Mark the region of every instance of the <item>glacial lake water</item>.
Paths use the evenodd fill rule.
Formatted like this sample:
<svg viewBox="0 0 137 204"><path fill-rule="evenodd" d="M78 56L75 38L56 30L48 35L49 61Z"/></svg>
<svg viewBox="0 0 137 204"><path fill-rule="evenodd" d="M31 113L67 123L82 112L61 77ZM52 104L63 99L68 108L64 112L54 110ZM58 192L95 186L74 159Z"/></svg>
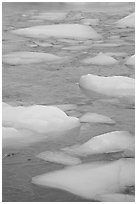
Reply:
<svg viewBox="0 0 137 204"><path fill-rule="evenodd" d="M116 125L98 124L81 124L80 134L68 135L62 140L54 142L50 141L35 148L31 147L19 150L15 150L15 155L3 158L3 201L8 202L90 202L92 201L58 189L45 188L31 184L32 177L38 175L55 170L63 168L63 165L47 162L35 157L36 154L48 150L58 150L63 147L78 143L83 143L94 136L112 131L121 130L125 130L135 135L135 124L134 109L127 106L117 105L110 102L105 102L87 98L80 89L77 83L82 75L91 74L110 76L117 75L126 76L134 78L135 74L134 68L124 64L126 57L135 54L135 46L134 29L119 29L114 26L114 23L130 13L134 12L134 3L105 3L79 3L75 4L69 3L3 3L3 33L2 37L3 45L2 52L5 54L15 51L31 51L52 53L61 56L69 56L71 60L59 64L45 63L11 66L3 63L2 80L2 89L3 93L2 98L4 102L15 105L24 105L41 104L45 105L68 104L76 104L77 108L73 111L68 111L67 114L78 117L87 112L93 112L106 115L116 121ZM120 46L114 46L107 47L93 46L89 47L88 40L83 49L77 50L67 50L62 48L70 46L70 44L66 42L55 40L45 40L46 43L52 43L57 46L49 47L33 46L34 39L17 36L11 33L12 30L22 28L38 25L45 25L57 23L80 23L81 18L90 18L99 19L99 24L91 26L102 35L104 42L119 44L119 38L109 39L110 36L119 36L122 41ZM89 65L84 65L81 61L87 57L92 57L100 52L126 52L126 56L120 56L114 57L118 60L118 64L109 66ZM33 21L33 16L43 12L58 12L70 12L70 18L59 21ZM83 158L83 162L87 162L99 160L108 160L115 159L118 155L96 155L92 157ZM7 153L11 153L3 150L3 156ZM84 45L81 41L78 45ZM134 193L134 189L131 189L131 193Z"/></svg>

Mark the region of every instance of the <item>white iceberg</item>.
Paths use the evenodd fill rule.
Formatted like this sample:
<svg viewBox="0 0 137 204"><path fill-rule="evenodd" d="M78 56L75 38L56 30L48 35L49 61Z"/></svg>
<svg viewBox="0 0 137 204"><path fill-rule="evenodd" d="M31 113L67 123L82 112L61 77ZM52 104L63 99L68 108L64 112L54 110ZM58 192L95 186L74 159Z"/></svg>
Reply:
<svg viewBox="0 0 137 204"><path fill-rule="evenodd" d="M80 118L80 122L85 123L83 122L90 123L96 123L111 124L115 124L115 121L110 118L107 116L95 113L86 113L81 117Z"/></svg>
<svg viewBox="0 0 137 204"><path fill-rule="evenodd" d="M97 32L92 28L88 26L77 24L57 24L53 25L47 25L37 26L26 28L24 28L12 31L12 33L23 36L27 37L38 38L46 39L47 38L63 38L80 39L84 40L91 39L97 39L101 38L101 35L97 34Z"/></svg>
<svg viewBox="0 0 137 204"><path fill-rule="evenodd" d="M52 106L33 105L33 106L24 107L22 106L12 107L14 106L8 106L3 108L3 118L2 116L3 123L8 124L9 122L10 126L24 128L29 129L33 131L35 131L39 133L45 133L50 132L63 131L80 126L80 123L78 118L72 117L68 117L63 111L56 107Z"/></svg>
<svg viewBox="0 0 137 204"><path fill-rule="evenodd" d="M78 158L67 154L63 152L59 152L58 150L58 152L46 151L47 152L43 152L37 155L37 157L46 161L53 162L53 163L57 163L67 165L76 165L81 163L81 160Z"/></svg>
<svg viewBox="0 0 137 204"><path fill-rule="evenodd" d="M116 22L116 26L122 28L129 27L134 28L135 26L135 13L133 13L129 15Z"/></svg>
<svg viewBox="0 0 137 204"><path fill-rule="evenodd" d="M61 61L64 60L62 57L57 56L53 54L46 53L34 52L12 52L14 53L4 54L2 58L3 62L4 63L12 65L26 64L35 63L43 63L41 62L50 63L48 62L56 63Z"/></svg>
<svg viewBox="0 0 137 204"><path fill-rule="evenodd" d="M134 66L135 64L135 55L133 55L127 59L125 63L126 65L130 65Z"/></svg>
<svg viewBox="0 0 137 204"><path fill-rule="evenodd" d="M135 160L133 159L121 159L116 161L110 162L94 162L87 164L79 165L71 167L68 167L62 170L55 171L34 177L32 179L32 183L38 185L48 187L58 188L72 193L85 198L90 199L96 199L97 195L110 194L121 192L125 187L134 185L135 183Z"/></svg>
<svg viewBox="0 0 137 204"><path fill-rule="evenodd" d="M15 128L13 129L15 130L11 129L4 130L3 140L5 145L3 146L9 146L12 139L14 141L18 134L21 135L15 143L12 143L12 146L18 147L19 146L26 146L26 144L30 145L36 142L40 142L49 139L54 139L63 136L73 135L78 133L80 126L80 122L78 118L72 117L67 116L63 111L56 107L52 106L47 106L35 105L26 107L20 106L15 107L3 105L3 113L2 117L3 127L8 128ZM12 131L11 138L6 135L10 135L10 131Z"/></svg>
<svg viewBox="0 0 137 204"><path fill-rule="evenodd" d="M83 60L82 62L86 63L84 64L88 64L103 65L112 65L117 63L118 61L112 57L107 55L100 52L98 55L92 58L88 58Z"/></svg>
<svg viewBox="0 0 137 204"><path fill-rule="evenodd" d="M79 83L79 85L82 90L88 97L98 99L104 98L105 95L108 98L117 98L121 100L125 103L129 103L134 104L135 99L135 79L127 77L121 76L111 76L107 77L90 74L86 75L81 76Z"/></svg>
<svg viewBox="0 0 137 204"><path fill-rule="evenodd" d="M69 147L63 148L63 152L64 151L67 153L74 154L78 155L83 156L94 154L98 154L109 153L114 152L125 151L129 150L134 152L135 146L135 138L127 131L113 131L115 132L110 132L96 136L90 139L90 140L83 144L79 144Z"/></svg>

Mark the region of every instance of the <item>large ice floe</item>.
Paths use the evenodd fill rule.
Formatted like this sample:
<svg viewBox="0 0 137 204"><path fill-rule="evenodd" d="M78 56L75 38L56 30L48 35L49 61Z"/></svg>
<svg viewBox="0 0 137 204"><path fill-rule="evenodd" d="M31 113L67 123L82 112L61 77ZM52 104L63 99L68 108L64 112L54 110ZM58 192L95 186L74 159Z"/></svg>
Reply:
<svg viewBox="0 0 137 204"><path fill-rule="evenodd" d="M58 150L58 152L46 151L47 152L43 152L37 155L37 157L46 161L56 163L67 165L76 165L81 163L81 160L78 158L70 155L63 152L59 152Z"/></svg>
<svg viewBox="0 0 137 204"><path fill-rule="evenodd" d="M82 90L87 96L91 98L96 99L104 98L104 96L108 98L117 98L124 102L124 103L133 104L134 104L135 100L135 79L127 77L121 76L111 76L107 77L90 74L86 75L81 76L79 83L79 85Z"/></svg>
<svg viewBox="0 0 137 204"><path fill-rule="evenodd" d="M90 27L85 25L75 24L56 24L52 25L47 25L37 26L25 28L19 29L12 31L12 33L23 36L27 37L38 38L46 39L47 38L65 38L80 39L84 40L91 39L97 39L101 38L101 34L100 36L94 29Z"/></svg>
<svg viewBox="0 0 137 204"><path fill-rule="evenodd" d="M99 154L115 152L126 151L128 151L126 150L133 151L134 154L135 142L135 137L131 135L128 131L113 131L115 132L110 132L96 136L90 139L90 140L83 144L79 144L69 147L63 148L63 152L64 151L67 153L83 156L94 154Z"/></svg>
<svg viewBox="0 0 137 204"><path fill-rule="evenodd" d="M130 27L132 28L133 27L134 29L135 25L135 13L133 13L129 15L116 22L116 26L121 28Z"/></svg>
<svg viewBox="0 0 137 204"><path fill-rule="evenodd" d="M126 62L125 63L126 65L130 65L134 66L135 64L135 55L130 56L132 57L127 58Z"/></svg>
<svg viewBox="0 0 137 204"><path fill-rule="evenodd" d="M101 51L98 55L92 58L90 58L90 57L83 60L82 62L86 64L90 64L101 65L112 65L117 63L118 61L112 57L108 55L104 54L103 54Z"/></svg>
<svg viewBox="0 0 137 204"><path fill-rule="evenodd" d="M94 162L86 164L78 165L72 167L68 167L61 170L55 171L34 177L32 179L32 183L42 186L49 187L58 188L72 193L88 199L92 199L99 200L101 195L106 195L107 194L106 200L110 199L109 198L108 196L110 193L111 197L114 193L122 192L127 186L131 186L135 184L135 160L133 159L121 159L116 161L110 162ZM125 196L121 197L120 195L121 201L125 200ZM103 200L105 200L105 196L103 198ZM133 200L133 197L130 198ZM128 200L129 202L129 198L128 196Z"/></svg>
<svg viewBox="0 0 137 204"><path fill-rule="evenodd" d="M4 54L2 59L4 63L12 65L28 64L33 63L41 63L43 62L48 63L52 63L50 62L55 63L62 62L63 58L53 54L37 52L27 52L23 51L25 52L13 52L8 54Z"/></svg>
<svg viewBox="0 0 137 204"><path fill-rule="evenodd" d="M23 140L23 144L20 139L21 138L16 139L16 143L13 145L18 146L18 145L23 146L29 144L39 141L43 141L51 136L55 136L56 137L60 136L64 133L67 132L71 134L75 134L75 131L79 130L80 124L79 119L74 117L68 117L63 111L58 108L53 106L49 106L35 105L26 107L20 106L15 107L3 104L3 114L2 119L3 123L3 127L8 128L4 129L3 142L5 145L3 146L10 146L10 141L14 139L18 134L22 136ZM12 132L11 137L5 136L7 132L9 136L11 131ZM14 128L14 131L13 129L9 129L10 128Z"/></svg>

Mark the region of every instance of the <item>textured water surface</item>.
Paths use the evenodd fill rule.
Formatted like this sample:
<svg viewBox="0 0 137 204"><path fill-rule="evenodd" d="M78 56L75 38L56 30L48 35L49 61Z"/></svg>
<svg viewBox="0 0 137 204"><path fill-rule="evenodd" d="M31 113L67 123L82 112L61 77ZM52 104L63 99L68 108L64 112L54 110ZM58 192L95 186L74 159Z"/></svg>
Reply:
<svg viewBox="0 0 137 204"><path fill-rule="evenodd" d="M61 164L56 164L44 161L34 156L43 151L54 151L64 147L78 143L84 143L93 136L105 133L111 131L122 130L126 130L134 135L134 109L126 106L114 104L110 102L91 100L86 97L79 88L78 83L81 76L89 73L93 74L106 76L119 75L133 77L135 72L133 67L125 66L125 58L134 54L134 29L119 29L114 26L115 22L125 16L134 11L134 3L126 3L119 6L115 3L112 7L110 3L107 5L95 3L91 6L76 5L55 3L50 4L38 3L3 3L3 54L7 54L14 51L27 51L46 52L62 56L66 56L71 57L67 60L60 64L45 63L11 66L3 63L3 101L15 105L23 105L42 104L46 105L67 104L75 104L77 105L75 110L66 111L68 115L79 117L88 112L92 112L105 115L117 122L113 125L105 124L82 124L80 134L75 136L67 135L63 140L49 141L34 147L30 147L20 150L3 151L3 185L3 201L12 202L28 202L26 201L39 202L49 201L57 202L61 201L74 202L90 201L61 190L48 188L39 187L31 183L31 178L38 175L65 167ZM37 25L45 25L57 23L79 23L81 19L85 17L99 19L99 23L92 26L97 32L103 36L103 43L110 43L121 44L118 46L92 46L90 41L77 42L77 45L84 46L79 49L74 48L76 42L70 42L53 39L46 40L44 43L52 43L53 47L35 46L36 39L28 38L17 36L11 33L12 30ZM95 57L99 52L118 52L126 53L126 55L113 56L119 61L116 65L103 66L83 64L82 60L88 57ZM32 16L37 15L42 12L50 11L68 12L69 17L59 22L46 20L42 21L32 19ZM87 162L101 160L110 160L121 157L121 154L114 154L89 156L84 158L82 162ZM118 38L109 40L110 36L119 36L122 41L121 43ZM135 189L131 188L127 192L133 194ZM73 49L62 49L73 45ZM14 154L5 155L9 153L16 153Z"/></svg>

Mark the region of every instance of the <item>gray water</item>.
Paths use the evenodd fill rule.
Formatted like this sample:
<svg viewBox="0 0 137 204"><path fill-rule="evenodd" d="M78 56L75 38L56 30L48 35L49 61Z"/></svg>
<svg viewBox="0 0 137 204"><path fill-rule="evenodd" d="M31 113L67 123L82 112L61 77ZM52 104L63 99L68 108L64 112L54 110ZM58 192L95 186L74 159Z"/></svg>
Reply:
<svg viewBox="0 0 137 204"><path fill-rule="evenodd" d="M71 4L65 3L3 3L3 54L15 51L32 51L47 52L63 56L70 56L72 60L59 64L35 64L12 66L3 64L2 80L3 88L3 101L15 105L21 105L42 104L46 105L65 104L77 104L77 109L73 112L68 112L69 115L79 116L87 112L94 112L106 115L117 121L115 125L82 125L81 130L79 135L71 136L67 136L63 141L49 142L36 148L32 147L23 150L12 150L16 155L3 158L3 201L9 202L52 202L74 202L91 201L61 190L41 187L31 184L31 177L62 168L63 165L45 162L35 157L36 153L48 150L56 150L71 144L82 143L86 141L93 136L105 133L110 131L123 130L128 130L133 136L135 132L134 117L134 109L120 105L121 106L89 99L82 93L77 84L81 76L89 73L99 75L103 75L107 76L118 75L134 77L135 69L124 65L125 57L116 57L119 63L111 66L83 65L80 61L89 56L94 56L100 52L126 52L128 56L135 54L134 46L135 42L133 29L123 30L115 28L113 23L134 11L134 3L106 3ZM58 48L29 47L28 45L33 43L33 39L21 37L11 34L11 30L37 25L46 24L52 23L50 21L38 22L30 22L32 15L48 11L52 11L71 12L71 19L67 19L67 23L79 23L80 18L75 18L75 14L88 18L98 18L100 21L98 25L92 27L99 33L101 33L105 42L107 41L109 36L118 35L125 42L118 47L94 47L83 50L73 51L63 50L60 48L70 46L66 43L55 41L55 43L62 46ZM83 162L88 162L94 160L110 160L121 157L118 154L114 155L110 154L84 158ZM130 193L134 193L134 189L130 188ZM7 152L3 150L3 154L12 152ZM66 23L64 19L61 23Z"/></svg>

